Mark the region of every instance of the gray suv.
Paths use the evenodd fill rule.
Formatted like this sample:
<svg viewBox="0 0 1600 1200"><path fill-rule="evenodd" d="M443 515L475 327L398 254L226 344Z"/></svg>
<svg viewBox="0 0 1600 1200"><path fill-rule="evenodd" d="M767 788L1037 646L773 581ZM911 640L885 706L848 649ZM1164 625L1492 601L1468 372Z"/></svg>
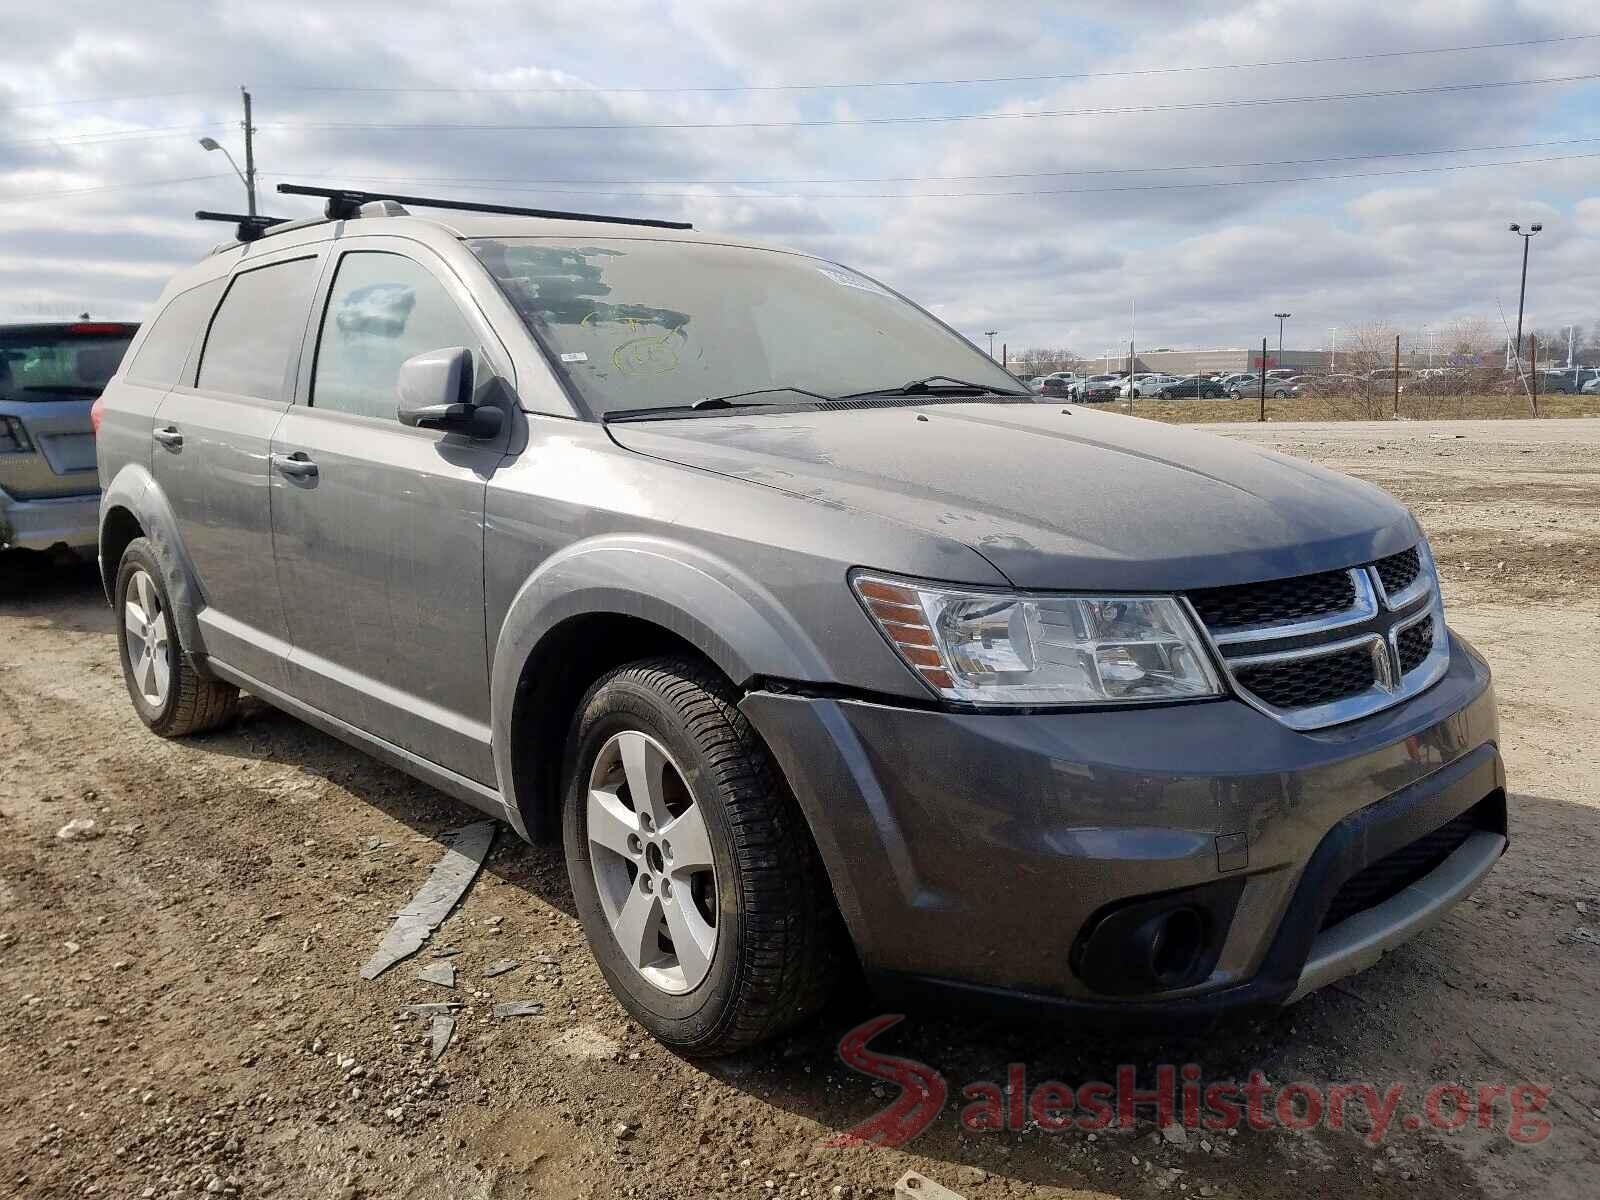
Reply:
<svg viewBox="0 0 1600 1200"><path fill-rule="evenodd" d="M133 324L84 320L72 322L0 325L0 549L52 550L62 548L92 557L96 543L99 494L93 426L93 408L138 328Z"/></svg>
<svg viewBox="0 0 1600 1200"><path fill-rule="evenodd" d="M228 721L241 688L503 820L528 839L563 838L576 907L598 962L623 1005L661 1040L690 1054L727 1053L810 1015L856 964L889 999L1157 1017L1287 1002L1371 962L1444 915L1506 848L1505 784L1488 666L1446 626L1432 556L1414 517L1381 490L1308 464L1193 431L1034 399L972 344L889 288L836 262L654 223L465 211L413 216L423 202L332 192L328 219L251 229L172 281L104 397L100 560L135 710L161 736L191 734Z"/></svg>

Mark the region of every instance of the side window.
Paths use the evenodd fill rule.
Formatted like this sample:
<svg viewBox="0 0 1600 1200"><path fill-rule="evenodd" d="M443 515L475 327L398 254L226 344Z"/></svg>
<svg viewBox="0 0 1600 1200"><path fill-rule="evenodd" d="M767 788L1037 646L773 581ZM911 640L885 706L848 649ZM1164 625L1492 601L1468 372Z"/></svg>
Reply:
<svg viewBox="0 0 1600 1200"><path fill-rule="evenodd" d="M127 375L133 381L169 387L178 381L198 334L211 315L226 282L226 278L219 278L179 294L160 312L128 370Z"/></svg>
<svg viewBox="0 0 1600 1200"><path fill-rule="evenodd" d="M419 264L397 254L356 250L341 259L324 314L313 378L311 403L316 407L359 415L394 419L397 409L397 375L404 360L429 351L459 346L476 348L478 339L442 285Z"/></svg>
<svg viewBox="0 0 1600 1200"><path fill-rule="evenodd" d="M315 282L317 259L308 257L257 268L235 275L212 324L204 346L197 384L199 388L271 400L285 400L285 382L291 360L298 351Z"/></svg>

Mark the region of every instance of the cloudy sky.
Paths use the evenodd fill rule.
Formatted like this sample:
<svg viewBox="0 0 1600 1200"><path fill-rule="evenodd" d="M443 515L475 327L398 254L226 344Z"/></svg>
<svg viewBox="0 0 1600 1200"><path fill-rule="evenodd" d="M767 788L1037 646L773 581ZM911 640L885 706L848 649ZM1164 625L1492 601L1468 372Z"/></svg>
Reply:
<svg viewBox="0 0 1600 1200"><path fill-rule="evenodd" d="M977 341L990 328L1012 346L1064 346L1092 356L1135 330L1140 347L1241 346L1277 329L1272 312L1290 310L1289 346L1327 346L1331 329L1383 319L1411 331L1472 318L1515 321L1520 246L1506 223L1543 221L1529 276L1529 326L1600 325L1600 22L1570 0L1106 3L870 5L856 0L793 0L783 5L714 0L614 0L600 7L540 0L256 2L136 0L119 8L61 0L8 23L0 54L0 319L74 313L138 317L174 269L200 255L222 232L189 219L194 208L241 208L243 189L220 154L203 152L196 139L214 135L242 160L238 86L254 93L264 212L309 216L313 202L271 194L282 179L692 219L697 226L800 247L855 265L920 300Z"/></svg>

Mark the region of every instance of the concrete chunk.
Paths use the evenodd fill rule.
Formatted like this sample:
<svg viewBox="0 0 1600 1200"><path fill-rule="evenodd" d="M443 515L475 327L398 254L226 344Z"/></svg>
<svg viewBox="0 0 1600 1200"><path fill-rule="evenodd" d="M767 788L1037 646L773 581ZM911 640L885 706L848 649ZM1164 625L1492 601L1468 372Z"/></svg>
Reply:
<svg viewBox="0 0 1600 1200"><path fill-rule="evenodd" d="M476 877L493 842L498 822L484 820L455 831L444 855L418 893L399 913L374 954L361 969L362 978L373 979L396 963L416 953L459 901Z"/></svg>

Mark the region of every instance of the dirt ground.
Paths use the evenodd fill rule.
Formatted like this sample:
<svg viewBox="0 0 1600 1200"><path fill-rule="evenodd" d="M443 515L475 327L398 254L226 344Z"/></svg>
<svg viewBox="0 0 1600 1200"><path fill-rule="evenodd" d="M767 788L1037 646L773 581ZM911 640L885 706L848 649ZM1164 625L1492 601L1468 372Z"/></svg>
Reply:
<svg viewBox="0 0 1600 1200"><path fill-rule="evenodd" d="M848 995L823 1019L773 1047L710 1065L683 1061L654 1045L609 997L577 927L558 849L525 847L504 832L472 891L417 958L368 983L356 971L439 856L442 834L473 817L449 800L279 713L252 703L234 728L182 743L161 742L138 724L118 672L112 621L91 571L0 561L0 1190L24 1196L591 1197L887 1197L910 1168L968 1196L1364 1197L1593 1196L1600 1162L1600 702L1600 420L1230 426L1226 432L1349 471L1396 491L1432 531L1453 624L1485 652L1496 669L1512 798L1513 848L1476 894L1435 929L1372 968L1285 1011L1193 1032L966 1024L915 1015L872 1045L935 1066L951 1084L945 1110L905 1149L823 1144L893 1099L896 1090L843 1066L834 1050L842 1033L879 1011L867 996ZM964 1132L961 1087L1023 1063L1029 1080L1109 1080L1127 1063L1148 1088L1158 1063L1191 1063L1213 1079L1404 1084L1406 1114L1435 1083L1547 1085L1549 1135L1530 1145L1509 1138L1505 1106L1485 1130L1392 1127L1376 1147L1362 1129L1162 1135L1146 1113L1133 1130ZM425 1021L398 1016L400 1005L450 999L465 1005L446 1054L428 1064ZM462 974L453 993L414 977L447 946ZM540 999L542 1015L494 1020L494 1002ZM102 837L64 842L56 831L75 817L96 820ZM491 980L482 968L507 956L523 965Z"/></svg>

